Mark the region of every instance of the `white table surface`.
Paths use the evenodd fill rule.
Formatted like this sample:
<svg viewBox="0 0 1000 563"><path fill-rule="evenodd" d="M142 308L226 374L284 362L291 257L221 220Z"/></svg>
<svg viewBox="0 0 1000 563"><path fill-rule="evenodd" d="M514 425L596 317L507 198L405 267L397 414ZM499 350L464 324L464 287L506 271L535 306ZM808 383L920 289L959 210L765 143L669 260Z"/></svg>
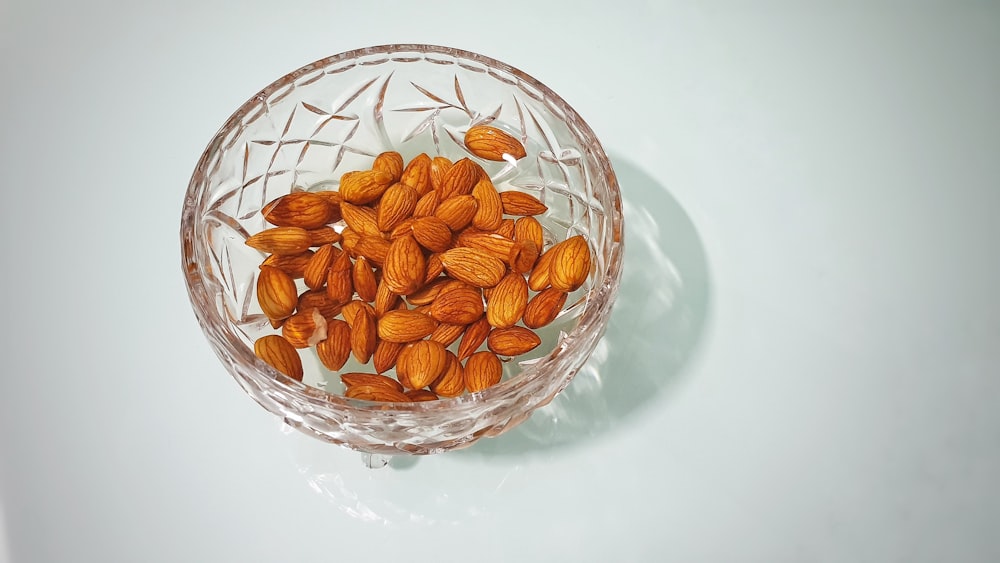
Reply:
<svg viewBox="0 0 1000 563"><path fill-rule="evenodd" d="M0 4L0 181L3 197L3 375L0 384L0 562L373 561L994 562L1000 560L1000 7L996 2L834 2L822 7L790 2L551 2L508 0L500 3L386 2L42 2L7 0ZM182 197L199 153L233 110L260 88L297 66L352 48L395 42L427 42L474 50L518 67L555 89L590 122L614 160L627 204L627 257L620 302L599 353L557 402L508 435L445 456L399 459L375 472L362 467L359 454L315 441L288 429L244 395L211 352L190 310L180 268L178 229Z"/></svg>

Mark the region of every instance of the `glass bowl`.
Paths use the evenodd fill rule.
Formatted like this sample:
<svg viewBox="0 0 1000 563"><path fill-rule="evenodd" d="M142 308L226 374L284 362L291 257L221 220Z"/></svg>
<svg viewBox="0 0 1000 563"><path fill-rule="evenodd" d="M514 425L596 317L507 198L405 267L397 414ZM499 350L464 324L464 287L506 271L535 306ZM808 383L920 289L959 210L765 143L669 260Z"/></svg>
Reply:
<svg viewBox="0 0 1000 563"><path fill-rule="evenodd" d="M237 110L209 143L196 167L185 196L181 226L183 268L191 303L208 341L228 371L253 399L294 427L323 440L372 454L430 454L468 446L482 437L496 436L521 422L563 390L590 355L605 329L621 278L623 221L619 187L610 163L593 131L565 101L537 80L508 65L471 52L437 46L406 44L363 48L326 58L291 72L259 92ZM375 154L396 150L408 161L421 152L456 159L469 156L483 166L499 190L514 189L531 193L548 205L548 212L537 217L545 228L546 245L573 235L584 235L592 250L592 270L585 284L567 298L565 311L539 335L544 339L534 356L505 363L503 381L487 389L455 398L424 402L382 403L346 399L338 376L322 368L312 349L299 350L306 372L302 383L285 376L254 356L253 341L274 331L256 301L255 286L262 254L244 244L249 235L267 228L259 212L266 202L295 190L335 190L343 172L370 168ZM474 158L462 143L464 132L473 124L490 124L508 131L524 143L528 156L513 162L490 162ZM343 371L362 371L349 363Z"/></svg>

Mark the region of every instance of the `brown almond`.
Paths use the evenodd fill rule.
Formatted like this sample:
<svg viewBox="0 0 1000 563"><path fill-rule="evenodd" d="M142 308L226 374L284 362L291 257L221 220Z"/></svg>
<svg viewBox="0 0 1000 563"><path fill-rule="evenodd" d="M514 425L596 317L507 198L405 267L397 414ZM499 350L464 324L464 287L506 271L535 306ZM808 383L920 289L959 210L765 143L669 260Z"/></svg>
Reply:
<svg viewBox="0 0 1000 563"><path fill-rule="evenodd" d="M522 274L511 272L504 277L492 290L487 301L486 314L490 324L497 328L506 328L515 325L522 317L528 301L528 286Z"/></svg>
<svg viewBox="0 0 1000 563"><path fill-rule="evenodd" d="M308 230L311 248L329 244L335 244L341 241L341 236L333 227L326 226Z"/></svg>
<svg viewBox="0 0 1000 563"><path fill-rule="evenodd" d="M386 312L394 309L400 302L399 295L394 293L390 290L383 277L378 283L376 289L376 293L374 301L374 311L377 318L381 318Z"/></svg>
<svg viewBox="0 0 1000 563"><path fill-rule="evenodd" d="M429 178L432 189L439 191L443 185L445 176L448 171L453 165L452 161L445 157L441 156L436 156L431 161L429 171Z"/></svg>
<svg viewBox="0 0 1000 563"><path fill-rule="evenodd" d="M488 319L485 316L467 327L461 339L457 353L458 359L463 361L477 351L480 346L485 342L491 329Z"/></svg>
<svg viewBox="0 0 1000 563"><path fill-rule="evenodd" d="M467 194L463 195L458 195L442 201L435 210L434 215L446 223L452 231L458 231L470 224L478 208L478 204L472 195Z"/></svg>
<svg viewBox="0 0 1000 563"><path fill-rule="evenodd" d="M329 244L319 247L306 265L303 271L303 278L307 287L314 290L322 287L327 282L327 274L330 267L335 259L340 253L336 248Z"/></svg>
<svg viewBox="0 0 1000 563"><path fill-rule="evenodd" d="M266 335L255 341L254 348L255 355L278 371L295 380L301 381L303 377L303 369L301 359L297 351L289 342L279 335Z"/></svg>
<svg viewBox="0 0 1000 563"><path fill-rule="evenodd" d="M440 322L445 323L465 325L472 323L479 319L484 313L483 299L481 290L463 283L449 285L441 290L430 306L430 316Z"/></svg>
<svg viewBox="0 0 1000 563"><path fill-rule="evenodd" d="M492 352L488 351L481 351L473 354L467 359L464 368L464 375L466 387L472 393L478 392L486 389L496 384L501 380L503 368L502 364L498 357Z"/></svg>
<svg viewBox="0 0 1000 563"><path fill-rule="evenodd" d="M303 291L299 296L296 311L301 312L314 308L318 310L328 320L334 318L341 312L342 304L336 302L329 298L325 289Z"/></svg>
<svg viewBox="0 0 1000 563"><path fill-rule="evenodd" d="M398 152L392 151L388 151L377 155L372 165L372 170L380 171L388 174L392 182L398 182L402 175L404 168L404 164L402 156Z"/></svg>
<svg viewBox="0 0 1000 563"><path fill-rule="evenodd" d="M429 337L429 339L439 342L448 347L464 334L467 325L441 322L438 325Z"/></svg>
<svg viewBox="0 0 1000 563"><path fill-rule="evenodd" d="M393 178L389 173L379 170L369 170L367 171L354 171L345 173L341 178L339 190L344 203L341 204L341 212L343 213L345 204L363 205L374 201L380 197L393 182Z"/></svg>
<svg viewBox="0 0 1000 563"><path fill-rule="evenodd" d="M426 270L426 261L419 245L413 235L399 238L392 242L387 252L383 265L383 280L390 291L399 295L409 295L422 287Z"/></svg>
<svg viewBox="0 0 1000 563"><path fill-rule="evenodd" d="M283 271L273 266L261 266L257 277L256 290L257 299L263 313L270 319L280 320L292 315L298 303L298 297L297 288L293 279Z"/></svg>
<svg viewBox="0 0 1000 563"><path fill-rule="evenodd" d="M425 278L425 283L429 283L436 278L441 275L444 271L440 253L432 253L427 260L427 270Z"/></svg>
<svg viewBox="0 0 1000 563"><path fill-rule="evenodd" d="M261 214L266 221L276 226L291 227L299 227L305 229L315 229L326 225L334 214L334 210L326 199L314 193L306 192L293 192L277 198L266 204L261 211Z"/></svg>
<svg viewBox="0 0 1000 563"><path fill-rule="evenodd" d="M438 190L440 194L443 202L453 196L470 194L474 186L484 174L482 168L473 161L467 158L463 158L455 162L445 173L441 180L441 184Z"/></svg>
<svg viewBox="0 0 1000 563"><path fill-rule="evenodd" d="M479 232L463 232L457 239L458 243L463 246L480 249L503 261L507 261L515 244L514 241L493 233Z"/></svg>
<svg viewBox="0 0 1000 563"><path fill-rule="evenodd" d="M345 397L353 399L377 402L410 402L410 398L403 393L382 385L371 385L359 384L347 388L344 393Z"/></svg>
<svg viewBox="0 0 1000 563"><path fill-rule="evenodd" d="M355 248L360 239L360 235L355 231L349 227L345 227L341 232L341 248L352 255L356 255Z"/></svg>
<svg viewBox="0 0 1000 563"><path fill-rule="evenodd" d="M400 237L412 234L412 226L414 219L412 216L405 219L389 231L388 232L388 238L390 242Z"/></svg>
<svg viewBox="0 0 1000 563"><path fill-rule="evenodd" d="M539 250L544 247L544 231L540 223L535 217L529 216L524 216L517 219L514 224L514 230L513 239L516 241L529 241L534 243Z"/></svg>
<svg viewBox="0 0 1000 563"><path fill-rule="evenodd" d="M464 143L470 152L483 159L494 161L504 161L506 156L510 156L515 160L525 157L527 153L522 143L512 136L504 131L495 127L483 125L469 127L464 138Z"/></svg>
<svg viewBox="0 0 1000 563"><path fill-rule="evenodd" d="M413 216L416 218L430 216L434 215L441 201L440 194L437 190L432 190L421 196L414 207Z"/></svg>
<svg viewBox="0 0 1000 563"><path fill-rule="evenodd" d="M352 278L355 291L361 300L371 302L375 300L377 289L377 282L376 277L367 259L363 256L359 256L352 266Z"/></svg>
<svg viewBox="0 0 1000 563"><path fill-rule="evenodd" d="M380 236L362 235L355 245L353 251L358 256L364 256L370 261L378 265L384 264L391 243Z"/></svg>
<svg viewBox="0 0 1000 563"><path fill-rule="evenodd" d="M372 364L376 372L382 373L394 367L397 361L400 352L405 345L404 343L391 342L383 339L379 339L372 357Z"/></svg>
<svg viewBox="0 0 1000 563"><path fill-rule="evenodd" d="M420 340L406 345L400 353L396 365L396 371L401 383L406 387L413 389L420 389L429 385L443 372L448 360L445 347L441 343L428 340Z"/></svg>
<svg viewBox="0 0 1000 563"><path fill-rule="evenodd" d="M471 195L476 199L478 206L471 223L474 227L487 231L492 231L499 228L503 220L503 207L499 194L488 177L484 173L472 189Z"/></svg>
<svg viewBox="0 0 1000 563"><path fill-rule="evenodd" d="M529 288L534 291L540 291L550 285L550 274L549 265L554 254L550 249L542 253L537 259L534 266L529 275L528 280Z"/></svg>
<svg viewBox="0 0 1000 563"><path fill-rule="evenodd" d="M327 272L326 285L327 296L333 301L340 304L347 303L351 298L354 292L352 276L350 256L345 252L340 252L333 260Z"/></svg>
<svg viewBox="0 0 1000 563"><path fill-rule="evenodd" d="M333 319L327 321L327 338L316 345L317 355L322 363L328 370L336 371L342 368L351 354L351 338L349 325L345 321L338 319Z"/></svg>
<svg viewBox="0 0 1000 563"><path fill-rule="evenodd" d="M381 230L379 229L376 211L370 207L354 205L345 202L341 207L344 222L357 233L362 236L376 236L381 237Z"/></svg>
<svg viewBox="0 0 1000 563"><path fill-rule="evenodd" d="M372 316L375 316L374 308L368 303L358 300L353 300L343 305L341 313L342 313L343 318L353 330L354 321L359 311L364 310L371 312Z"/></svg>
<svg viewBox="0 0 1000 563"><path fill-rule="evenodd" d="M351 345L352 353L357 361L363 364L368 362L374 351L376 344L376 324L374 314L370 309L362 308L356 314L351 329Z"/></svg>
<svg viewBox="0 0 1000 563"><path fill-rule="evenodd" d="M410 305L419 306L431 304L447 284L462 283L446 277L438 277L425 285L418 291L407 296L407 301Z"/></svg>
<svg viewBox="0 0 1000 563"><path fill-rule="evenodd" d="M376 214L377 228L383 232L390 231L412 215L419 197L414 188L402 183L396 183L386 190L381 199Z"/></svg>
<svg viewBox="0 0 1000 563"><path fill-rule="evenodd" d="M513 326L505 328L498 328L491 331L487 339L487 345L490 350L499 356L515 357L528 352L540 345L541 341L537 334L526 328L518 326Z"/></svg>
<svg viewBox="0 0 1000 563"><path fill-rule="evenodd" d="M309 348L327 338L327 321L318 309L314 308L306 311L297 313L287 318L282 326L282 336L296 348Z"/></svg>
<svg viewBox="0 0 1000 563"><path fill-rule="evenodd" d="M343 200L343 199L339 191L329 190L320 190L322 191L310 192L325 199L327 203L337 210L336 218L329 221L334 222L340 218L339 213L339 208Z"/></svg>
<svg viewBox="0 0 1000 563"><path fill-rule="evenodd" d="M415 310L400 310L396 309L384 313L378 320L378 337L388 341L404 343L411 342L427 337L433 332L437 324L434 319Z"/></svg>
<svg viewBox="0 0 1000 563"><path fill-rule="evenodd" d="M411 402L419 402L434 401L438 400L438 396L433 392L427 389L412 389L406 391L404 394L408 397Z"/></svg>
<svg viewBox="0 0 1000 563"><path fill-rule="evenodd" d="M431 216L415 218L411 226L413 235L417 242L423 247L433 252L443 252L449 249L452 244L452 232L446 223L437 217Z"/></svg>
<svg viewBox="0 0 1000 563"><path fill-rule="evenodd" d="M575 291L585 282L590 272L591 262L590 248L585 238L581 235L575 235L553 246L551 250L553 255L549 264L549 283L555 288L567 292Z"/></svg>
<svg viewBox="0 0 1000 563"><path fill-rule="evenodd" d="M311 243L309 233L302 227L276 227L264 230L252 236L245 241L247 245L262 252L281 255L298 255L308 250Z"/></svg>
<svg viewBox="0 0 1000 563"><path fill-rule="evenodd" d="M303 278L305 266L314 254L313 250L307 250L299 254L289 255L285 255L271 254L262 262L261 266L271 266L279 268L294 279Z"/></svg>
<svg viewBox="0 0 1000 563"><path fill-rule="evenodd" d="M524 216L530 216L542 214L546 212L548 208L535 197L526 193L515 191L507 191L499 193L503 205L504 213L509 215Z"/></svg>
<svg viewBox="0 0 1000 563"><path fill-rule="evenodd" d="M456 356L449 350L446 354L447 358L445 367L442 372L435 381L430 384L430 390L442 397L456 397L461 395L465 391L464 368Z"/></svg>
<svg viewBox="0 0 1000 563"><path fill-rule="evenodd" d="M512 239L513 241L514 235L514 219L506 218L501 221L500 226L496 229L495 233L505 238Z"/></svg>
<svg viewBox="0 0 1000 563"><path fill-rule="evenodd" d="M441 254L441 261L446 272L454 278L465 282L477 287L491 287L497 284L506 273L506 265L498 258L480 249L464 247L456 247Z"/></svg>
<svg viewBox="0 0 1000 563"><path fill-rule="evenodd" d="M532 271L536 263L539 256L539 251L537 246L531 241L515 241L507 260L510 266L512 271L522 274L528 273Z"/></svg>
<svg viewBox="0 0 1000 563"><path fill-rule="evenodd" d="M403 172L399 181L414 188L421 195L428 193L432 189L431 182L431 159L427 154L422 153L409 162Z"/></svg>
<svg viewBox="0 0 1000 563"><path fill-rule="evenodd" d="M401 392L405 390L398 381L384 375L360 372L348 372L340 375L340 378L346 388L362 385L384 386L385 388Z"/></svg>
<svg viewBox="0 0 1000 563"><path fill-rule="evenodd" d="M529 328L536 329L551 323L558 315L561 312L567 298L567 293L555 288L549 287L541 291L529 300L522 318L524 325Z"/></svg>

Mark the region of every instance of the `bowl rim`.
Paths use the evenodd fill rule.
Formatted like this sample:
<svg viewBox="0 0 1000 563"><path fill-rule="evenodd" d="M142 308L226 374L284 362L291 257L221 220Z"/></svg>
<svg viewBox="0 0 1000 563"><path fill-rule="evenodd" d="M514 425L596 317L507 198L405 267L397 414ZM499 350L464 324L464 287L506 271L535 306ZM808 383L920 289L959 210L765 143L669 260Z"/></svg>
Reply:
<svg viewBox="0 0 1000 563"><path fill-rule="evenodd" d="M197 187L206 171L209 160L220 147L224 138L238 122L280 89L311 72L347 61L373 55L402 53L437 54L473 61L513 76L521 83L541 93L546 103L555 106L561 113L560 118L571 123L590 152L608 186L612 206L604 212L611 224L610 251L601 285L592 288L585 296L586 301L600 299L600 306L586 308L573 329L547 354L535 360L518 374L482 391L431 401L390 403L356 400L306 384L286 376L261 360L232 334L221 334L222 339L209 339L209 344L231 372L229 364L222 356L219 340L228 344L226 352L267 375L269 380L300 400L357 412L425 413L450 410L467 404L482 405L504 399L539 376L539 368L558 359L562 354L591 323L610 313L621 280L624 246L623 210L619 183L603 146L590 126L562 97L538 80L517 68L487 56L461 49L432 44L410 43L393 43L357 48L316 60L286 74L264 87L239 106L212 137L200 157L185 191L181 230L182 266L192 308L204 332L209 332L207 315L213 315L215 324L226 322L213 305L215 301L203 281L203 270L197 259L194 213L198 203ZM564 386L575 374L566 374ZM598 338L594 338L591 346L596 345ZM601 326L598 336L604 332Z"/></svg>

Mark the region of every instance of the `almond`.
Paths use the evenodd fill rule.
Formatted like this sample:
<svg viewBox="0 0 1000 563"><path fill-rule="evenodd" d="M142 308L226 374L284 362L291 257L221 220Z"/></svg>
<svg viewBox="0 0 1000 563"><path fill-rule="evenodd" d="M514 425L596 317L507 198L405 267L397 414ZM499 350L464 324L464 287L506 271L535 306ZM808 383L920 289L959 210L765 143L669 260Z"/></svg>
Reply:
<svg viewBox="0 0 1000 563"><path fill-rule="evenodd" d="M493 233L479 232L463 232L458 238L458 243L463 246L480 249L503 261L507 261L511 252L515 245L514 241Z"/></svg>
<svg viewBox="0 0 1000 563"><path fill-rule="evenodd" d="M379 198L393 182L393 178L389 173L379 170L369 170L367 171L354 171L345 173L341 178L339 189L343 202L358 205L367 204ZM344 213L344 204L342 203L340 212Z"/></svg>
<svg viewBox="0 0 1000 563"><path fill-rule="evenodd" d="M336 371L342 368L351 354L351 338L349 325L345 321L338 319L333 319L327 321L327 338L316 345L317 355L324 366L331 371Z"/></svg>
<svg viewBox="0 0 1000 563"><path fill-rule="evenodd" d="M382 385L373 385L359 384L347 388L344 394L347 398L377 402L410 402L410 398L403 393Z"/></svg>
<svg viewBox="0 0 1000 563"><path fill-rule="evenodd" d="M411 216L410 216L391 229L388 233L388 238L390 242L400 237L412 234L412 226L415 219Z"/></svg>
<svg viewBox="0 0 1000 563"><path fill-rule="evenodd" d="M442 372L435 381L430 384L430 390L442 397L456 397L465 392L464 368L456 356L449 350L446 354L447 358L445 366Z"/></svg>
<svg viewBox="0 0 1000 563"><path fill-rule="evenodd" d="M412 305L418 306L431 304L447 284L462 283L445 277L438 277L425 285L418 291L407 296L407 302Z"/></svg>
<svg viewBox="0 0 1000 563"><path fill-rule="evenodd" d="M496 384L501 380L503 368L502 364L498 357L492 352L486 351L482 351L472 354L466 361L464 368L464 375L466 387L469 391L473 393L481 391Z"/></svg>
<svg viewBox="0 0 1000 563"><path fill-rule="evenodd" d="M421 402L438 400L438 396L433 392L427 389L411 389L404 393L409 399L412 402Z"/></svg>
<svg viewBox="0 0 1000 563"><path fill-rule="evenodd" d="M413 212L413 217L417 218L434 215L435 212L441 201L439 192L435 190L432 190L421 196L416 205Z"/></svg>
<svg viewBox="0 0 1000 563"><path fill-rule="evenodd" d="M526 156L526 152L522 143L512 136L501 129L484 125L469 127L464 138L464 143L470 152L483 159L494 161L503 161L507 155L516 160Z"/></svg>
<svg viewBox="0 0 1000 563"><path fill-rule="evenodd" d="M297 351L289 342L279 335L266 335L257 340L254 345L254 351L256 356L278 371L295 380L301 381L303 376L303 369L301 359Z"/></svg>
<svg viewBox="0 0 1000 563"><path fill-rule="evenodd" d="M465 333L466 325L440 322L428 339L439 342L447 347L449 346Z"/></svg>
<svg viewBox="0 0 1000 563"><path fill-rule="evenodd" d="M277 198L265 205L261 211L263 218L272 225L287 227L299 227L305 229L315 229L326 225L334 214L334 210L326 199L314 193L306 192L293 192Z"/></svg>
<svg viewBox="0 0 1000 563"><path fill-rule="evenodd" d="M372 316L375 316L374 308L369 304L359 300L353 300L343 305L341 313L342 313L343 318L353 330L354 321L359 311L364 310L371 312Z"/></svg>
<svg viewBox="0 0 1000 563"><path fill-rule="evenodd" d="M501 260L482 250L464 247L456 247L441 254L441 261L446 272L454 278L465 282L477 287L491 287L497 284L506 273L506 266Z"/></svg>
<svg viewBox="0 0 1000 563"><path fill-rule="evenodd" d="M483 315L484 311L482 292L478 289L463 283L458 284L451 284L442 290L433 301L431 305L430 315L436 320L443 323L466 325L476 321Z"/></svg>
<svg viewBox="0 0 1000 563"><path fill-rule="evenodd" d="M443 185L445 175L453 165L452 161L445 157L441 156L436 156L431 161L429 169L429 177L432 190L439 191Z"/></svg>
<svg viewBox="0 0 1000 563"><path fill-rule="evenodd" d="M512 239L513 241L514 235L514 220L509 218L501 220L500 226L496 229L495 233L505 238Z"/></svg>
<svg viewBox="0 0 1000 563"><path fill-rule="evenodd" d="M359 372L348 372L340 375L340 379L347 388L353 387L359 385L367 385L380 386L400 392L405 391L401 384L392 378L383 375Z"/></svg>
<svg viewBox="0 0 1000 563"><path fill-rule="evenodd" d="M521 274L530 273L533 269L539 256L539 251L537 246L531 241L516 241L508 257L508 262L512 270Z"/></svg>
<svg viewBox="0 0 1000 563"><path fill-rule="evenodd" d="M341 241L341 235L335 231L332 227L327 226L308 230L311 247L316 247L328 244L335 244Z"/></svg>
<svg viewBox="0 0 1000 563"><path fill-rule="evenodd" d="M350 256L345 252L340 252L333 260L327 272L326 286L327 296L336 303L347 303L351 298L354 292L352 276Z"/></svg>
<svg viewBox="0 0 1000 563"><path fill-rule="evenodd" d="M528 352L540 345L541 341L537 334L526 328L518 326L513 326L505 328L498 328L491 331L487 339L487 346L493 352L501 356L514 357Z"/></svg>
<svg viewBox="0 0 1000 563"><path fill-rule="evenodd" d="M487 318L485 316L467 327L460 342L457 354L458 359L463 361L477 351L480 346L485 342L491 329Z"/></svg>
<svg viewBox="0 0 1000 563"><path fill-rule="evenodd" d="M425 278L425 283L429 283L444 272L443 264L441 261L441 257L440 253L432 253L427 260L427 270Z"/></svg>
<svg viewBox="0 0 1000 563"><path fill-rule="evenodd" d="M261 266L257 277L256 288L257 299L263 313L270 319L280 320L292 315L298 303L298 297L297 288L293 279L283 271L273 266Z"/></svg>
<svg viewBox="0 0 1000 563"><path fill-rule="evenodd" d="M305 291L299 295L296 310L302 312L314 308L320 311L321 315L328 320L334 318L341 312L342 304L336 302L329 298L324 288L317 290L309 290Z"/></svg>
<svg viewBox="0 0 1000 563"><path fill-rule="evenodd" d="M386 190L381 199L376 214L377 228L382 231L390 231L412 215L419 197L414 188L402 183L396 183Z"/></svg>
<svg viewBox="0 0 1000 563"><path fill-rule="evenodd" d="M473 196L467 194L465 195L458 195L442 201L435 210L434 215L446 223L452 231L458 231L467 226L472 220L478 208L478 204Z"/></svg>
<svg viewBox="0 0 1000 563"><path fill-rule="evenodd" d="M370 309L362 308L355 314L353 322L351 326L351 347L352 353L357 361L363 364L368 362L374 351L376 344L376 326L374 314Z"/></svg>
<svg viewBox="0 0 1000 563"><path fill-rule="evenodd" d="M590 248L585 238L581 235L576 235L565 240L552 247L551 251L553 255L548 266L549 274L549 281L554 288L567 292L575 291L585 282L590 272L591 262Z"/></svg>
<svg viewBox="0 0 1000 563"><path fill-rule="evenodd" d="M422 251L414 236L410 235L399 238L392 242L387 252L383 267L383 280L390 291L400 295L408 295L418 290L423 284L426 271L426 262Z"/></svg>
<svg viewBox="0 0 1000 563"><path fill-rule="evenodd" d="M413 221L411 226L413 235L417 242L423 247L433 252L443 252L449 249L452 244L452 232L446 223L437 217L431 216L417 218Z"/></svg>
<svg viewBox="0 0 1000 563"><path fill-rule="evenodd" d="M381 318L387 312L394 309L400 301L399 296L391 291L388 287L384 278L378 282L376 289L376 293L374 301L374 311L377 318Z"/></svg>
<svg viewBox="0 0 1000 563"><path fill-rule="evenodd" d="M371 302L375 300L377 289L377 282L376 277L367 259L363 256L359 256L352 266L352 278L355 291L361 300Z"/></svg>
<svg viewBox="0 0 1000 563"><path fill-rule="evenodd" d="M553 321L561 311L567 298L567 293L555 288L549 287L541 291L529 300L522 318L524 325L529 328L536 329L546 325Z"/></svg>
<svg viewBox="0 0 1000 563"><path fill-rule="evenodd" d="M396 371L400 381L404 386L413 389L419 389L428 386L443 372L448 360L445 347L441 343L428 340L420 340L406 345L400 353L396 366Z"/></svg>
<svg viewBox="0 0 1000 563"><path fill-rule="evenodd" d="M307 250L299 254L289 255L285 255L271 254L262 262L261 266L271 266L279 268L294 279L303 278L305 266L314 254L313 250Z"/></svg>
<svg viewBox="0 0 1000 563"><path fill-rule="evenodd" d="M534 243L539 250L544 247L544 231L540 223L535 217L529 216L524 216L517 219L514 224L514 230L513 239L516 241L529 241Z"/></svg>
<svg viewBox="0 0 1000 563"><path fill-rule="evenodd" d="M554 254L550 249L541 254L536 261L534 266L529 275L528 280L529 288L534 291L540 291L550 285L550 274L549 265Z"/></svg>
<svg viewBox="0 0 1000 563"><path fill-rule="evenodd" d="M344 203L341 207L344 222L357 233L362 236L376 236L381 237L381 232L378 226L377 217L375 210L369 207L359 206L348 203Z"/></svg>
<svg viewBox="0 0 1000 563"><path fill-rule="evenodd" d="M391 182L398 182L402 175L404 168L403 158L398 152L392 151L388 151L377 155L372 165L372 170L384 172L389 175Z"/></svg>
<svg viewBox="0 0 1000 563"><path fill-rule="evenodd" d="M478 164L467 158L462 158L456 162L445 172L440 185L437 189L440 193L443 202L453 196L470 194L474 186L484 175L482 168Z"/></svg>
<svg viewBox="0 0 1000 563"><path fill-rule="evenodd" d="M252 236L245 241L247 245L262 252L281 255L298 255L308 250L311 243L309 234L305 229L298 227L274 227L260 232Z"/></svg>
<svg viewBox="0 0 1000 563"><path fill-rule="evenodd" d="M393 342L405 343L415 341L428 336L433 332L437 324L434 319L417 311L397 309L385 312L378 321L378 337Z"/></svg>
<svg viewBox="0 0 1000 563"><path fill-rule="evenodd" d="M334 260L340 253L336 248L329 244L319 247L306 265L303 271L303 276L305 284L311 289L319 289L326 283L328 271Z"/></svg>
<svg viewBox="0 0 1000 563"><path fill-rule="evenodd" d="M472 225L477 228L488 231L499 229L503 219L503 206L499 194L493 184L484 173L472 189L471 194L476 200L478 206L472 220Z"/></svg>
<svg viewBox="0 0 1000 563"><path fill-rule="evenodd" d="M383 339L379 339L372 357L373 366L376 372L382 373L394 367L397 361L400 352L405 345L404 343L391 342Z"/></svg>
<svg viewBox="0 0 1000 563"><path fill-rule="evenodd" d="M324 198L330 206L336 210L335 217L330 219L329 222L335 222L340 219L339 208L343 200L340 192L331 190L321 190L323 191L310 192Z"/></svg>
<svg viewBox="0 0 1000 563"><path fill-rule="evenodd" d="M528 286L522 274L511 271L493 289L489 296L486 308L486 315L491 325L497 328L506 328L515 325L522 317L528 301Z"/></svg>
<svg viewBox="0 0 1000 563"><path fill-rule="evenodd" d="M372 262L378 265L384 264L391 243L380 236L362 235L359 239L354 247L354 253L358 256L363 256Z"/></svg>
<svg viewBox="0 0 1000 563"><path fill-rule="evenodd" d="M327 321L318 309L314 308L306 311L297 313L287 318L282 326L282 334L286 340L296 348L309 348L327 338Z"/></svg>
<svg viewBox="0 0 1000 563"><path fill-rule="evenodd" d="M530 216L542 214L546 212L548 208L535 197L526 193L515 191L500 192L500 196L505 214L520 216Z"/></svg>
<svg viewBox="0 0 1000 563"><path fill-rule="evenodd" d="M352 256L356 256L355 248L360 239L360 235L355 231L349 227L345 227L341 232L341 247L344 251L349 252Z"/></svg>
<svg viewBox="0 0 1000 563"><path fill-rule="evenodd" d="M409 162L403 172L399 181L414 188L421 195L428 193L432 189L431 182L431 158L426 154L422 153Z"/></svg>

